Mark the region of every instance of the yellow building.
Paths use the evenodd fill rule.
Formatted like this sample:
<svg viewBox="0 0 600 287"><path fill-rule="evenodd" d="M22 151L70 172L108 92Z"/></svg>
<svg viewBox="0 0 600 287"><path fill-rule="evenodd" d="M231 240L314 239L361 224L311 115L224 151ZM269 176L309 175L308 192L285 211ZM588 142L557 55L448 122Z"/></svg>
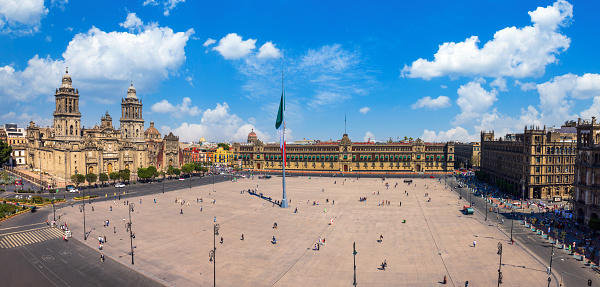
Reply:
<svg viewBox="0 0 600 287"><path fill-rule="evenodd" d="M233 165L234 154L232 150L226 150L222 147L220 147L213 153L214 163L217 164L229 166Z"/></svg>

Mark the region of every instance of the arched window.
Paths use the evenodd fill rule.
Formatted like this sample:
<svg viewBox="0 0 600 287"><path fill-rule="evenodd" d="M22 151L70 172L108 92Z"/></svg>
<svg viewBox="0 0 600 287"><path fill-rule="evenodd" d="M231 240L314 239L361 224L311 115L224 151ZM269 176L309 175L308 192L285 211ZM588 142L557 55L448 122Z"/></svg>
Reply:
<svg viewBox="0 0 600 287"><path fill-rule="evenodd" d="M70 135L73 135L73 125L71 125L70 128Z"/></svg>

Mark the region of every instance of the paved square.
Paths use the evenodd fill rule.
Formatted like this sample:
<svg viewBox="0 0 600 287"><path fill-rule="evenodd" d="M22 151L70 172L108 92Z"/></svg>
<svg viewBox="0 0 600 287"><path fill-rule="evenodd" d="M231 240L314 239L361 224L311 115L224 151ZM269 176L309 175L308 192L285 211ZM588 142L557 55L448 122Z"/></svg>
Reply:
<svg viewBox="0 0 600 287"><path fill-rule="evenodd" d="M400 179L388 179L389 190L380 179L368 178L357 179L338 177L332 178L287 177L287 192L291 203L288 209L276 208L268 201L239 191L258 188L258 192L276 199L281 199L281 177L264 180L255 177L171 192L127 199L135 203L135 210L132 214L135 252L135 267L174 286L207 286L213 283L213 263L209 261L209 252L212 248L214 216L220 226L216 254L217 286L352 286L353 278L352 242L356 242L357 281L359 286L439 286L446 274L449 286L463 286L468 279L470 286L496 286L498 265L497 243L502 241L504 286L541 286L547 283L546 266L519 246L508 244L508 237L479 215L463 215L460 211L464 202L459 203L456 195L434 179L414 179L414 184L409 186ZM123 219L128 220L128 210L123 201L93 202L94 212L86 204L86 228L92 231L86 243L98 248L98 236L107 236L104 253L130 265L130 244ZM76 239L82 239L83 215L77 206L61 208L62 222L68 222ZM320 236L327 242L318 251L313 250ZM387 263L386 271L378 269L385 259ZM111 222L107 228L102 226L107 218ZM277 238L277 244L270 243L273 236ZM379 205L387 199L390 205ZM175 200L186 200L183 205ZM359 197L368 197L361 203ZM272 228L276 221L278 229Z"/></svg>

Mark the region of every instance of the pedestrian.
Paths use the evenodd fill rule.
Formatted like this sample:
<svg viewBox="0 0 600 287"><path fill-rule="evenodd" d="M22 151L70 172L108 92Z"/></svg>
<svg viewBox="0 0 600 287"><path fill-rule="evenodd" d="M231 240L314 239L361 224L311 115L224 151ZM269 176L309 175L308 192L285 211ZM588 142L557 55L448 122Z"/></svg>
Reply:
<svg viewBox="0 0 600 287"><path fill-rule="evenodd" d="M214 222L217 222L216 215L214 218Z"/></svg>
<svg viewBox="0 0 600 287"><path fill-rule="evenodd" d="M201 205L201 213L203 211L203 207Z"/></svg>
<svg viewBox="0 0 600 287"><path fill-rule="evenodd" d="M116 234L116 227L113 227L114 234Z"/></svg>
<svg viewBox="0 0 600 287"><path fill-rule="evenodd" d="M156 199L154 199L154 203L156 203Z"/></svg>
<svg viewBox="0 0 600 287"><path fill-rule="evenodd" d="M378 241L382 242L383 237L381 233L380 238L380 240Z"/></svg>
<svg viewBox="0 0 600 287"><path fill-rule="evenodd" d="M105 257L103 253L101 253L101 262L104 262L105 261Z"/></svg>
<svg viewBox="0 0 600 287"><path fill-rule="evenodd" d="M476 247L476 240L474 240L473 243L473 247Z"/></svg>
<svg viewBox="0 0 600 287"><path fill-rule="evenodd" d="M110 211L112 211L112 206L110 206Z"/></svg>
<svg viewBox="0 0 600 287"><path fill-rule="evenodd" d="M242 242L244 239L244 235L242 233L241 238Z"/></svg>
<svg viewBox="0 0 600 287"><path fill-rule="evenodd" d="M298 210L296 206L294 213L297 213L297 209Z"/></svg>
<svg viewBox="0 0 600 287"><path fill-rule="evenodd" d="M221 237L220 244L223 244L223 237Z"/></svg>
<svg viewBox="0 0 600 287"><path fill-rule="evenodd" d="M180 211L180 214L183 214L182 208Z"/></svg>
<svg viewBox="0 0 600 287"><path fill-rule="evenodd" d="M322 243L322 239L320 236L318 239L318 244L321 245Z"/></svg>
<svg viewBox="0 0 600 287"><path fill-rule="evenodd" d="M104 237L104 241L102 242L107 242L106 237L105 235Z"/></svg>
<svg viewBox="0 0 600 287"><path fill-rule="evenodd" d="M323 245L326 245L325 238L323 238Z"/></svg>

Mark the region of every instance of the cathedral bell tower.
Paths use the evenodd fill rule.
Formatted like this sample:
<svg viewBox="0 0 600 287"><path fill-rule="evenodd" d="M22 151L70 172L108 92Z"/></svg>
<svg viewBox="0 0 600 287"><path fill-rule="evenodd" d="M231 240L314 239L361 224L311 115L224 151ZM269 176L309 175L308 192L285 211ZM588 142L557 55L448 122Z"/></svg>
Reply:
<svg viewBox="0 0 600 287"><path fill-rule="evenodd" d="M142 117L142 102L138 99L136 95L136 91L132 84L128 89L127 96L125 99L122 99L122 115L120 121L120 130L123 138L129 139L133 141L144 141L144 121Z"/></svg>
<svg viewBox="0 0 600 287"><path fill-rule="evenodd" d="M79 100L79 96L78 91L72 87L72 80L67 70L65 75L62 78L62 84L60 88L56 89L55 96L55 102L56 106L53 114L54 118L54 128L56 137L64 139L77 140L81 138L81 114L78 108Z"/></svg>

